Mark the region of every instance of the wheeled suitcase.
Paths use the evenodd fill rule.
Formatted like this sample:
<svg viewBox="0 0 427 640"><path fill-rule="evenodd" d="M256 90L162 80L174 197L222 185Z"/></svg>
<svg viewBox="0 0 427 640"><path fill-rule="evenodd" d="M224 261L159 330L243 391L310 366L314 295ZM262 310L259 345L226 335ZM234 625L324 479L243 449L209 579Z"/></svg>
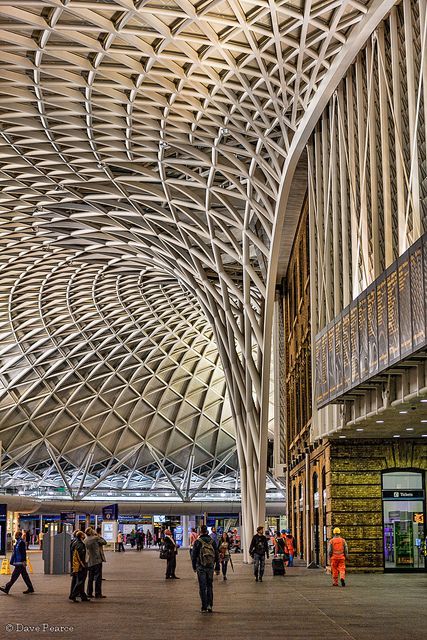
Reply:
<svg viewBox="0 0 427 640"><path fill-rule="evenodd" d="M272 560L272 566L273 574L274 576L279 575L285 576L285 567L284 562L282 557L275 556Z"/></svg>

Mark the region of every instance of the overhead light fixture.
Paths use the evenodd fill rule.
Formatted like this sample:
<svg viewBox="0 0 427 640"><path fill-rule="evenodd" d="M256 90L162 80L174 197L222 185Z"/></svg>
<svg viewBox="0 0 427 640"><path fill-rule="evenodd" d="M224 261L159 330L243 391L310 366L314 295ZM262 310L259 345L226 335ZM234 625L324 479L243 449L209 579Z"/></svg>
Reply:
<svg viewBox="0 0 427 640"><path fill-rule="evenodd" d="M339 437L340 439L344 439L347 437L344 435L340 435Z"/></svg>
<svg viewBox="0 0 427 640"><path fill-rule="evenodd" d="M376 423L379 424L383 424L384 422L384 420L376 420Z"/></svg>
<svg viewBox="0 0 427 640"><path fill-rule="evenodd" d="M406 428L406 431L414 431L414 428L408 427L410 428Z"/></svg>
<svg viewBox="0 0 427 640"><path fill-rule="evenodd" d="M357 428L356 431L361 432L365 431L364 430L364 428Z"/></svg>
<svg viewBox="0 0 427 640"><path fill-rule="evenodd" d="M427 403L427 399L421 399L420 402L423 403Z"/></svg>
<svg viewBox="0 0 427 640"><path fill-rule="evenodd" d="M393 435L393 438L400 438L400 435L396 434L397 435Z"/></svg>
<svg viewBox="0 0 427 640"><path fill-rule="evenodd" d="M422 421L421 419L421 423L427 423L427 420L423 419Z"/></svg>
<svg viewBox="0 0 427 640"><path fill-rule="evenodd" d="M401 414L407 414L408 412L409 411L403 410L398 412Z"/></svg>
<svg viewBox="0 0 427 640"><path fill-rule="evenodd" d="M422 437L427 437L427 434L422 434Z"/></svg>

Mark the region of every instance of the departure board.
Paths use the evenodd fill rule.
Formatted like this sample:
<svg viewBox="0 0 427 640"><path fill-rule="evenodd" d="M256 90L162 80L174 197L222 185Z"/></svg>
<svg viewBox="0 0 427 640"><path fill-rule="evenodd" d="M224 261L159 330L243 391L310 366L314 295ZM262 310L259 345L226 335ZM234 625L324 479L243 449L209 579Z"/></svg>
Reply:
<svg viewBox="0 0 427 640"><path fill-rule="evenodd" d="M342 341L343 363L343 392L351 388L351 353L350 330L350 317L349 310L345 310L342 315L341 326L342 324Z"/></svg>
<svg viewBox="0 0 427 640"><path fill-rule="evenodd" d="M352 386L359 384L360 380L359 365L359 343L358 320L358 311L357 300L350 305L350 343L351 347L350 351L351 357L351 376Z"/></svg>
<svg viewBox="0 0 427 640"><path fill-rule="evenodd" d="M377 328L378 340L378 359L379 369L382 369L388 366L388 330L387 326L388 322L387 313L387 291L385 273L378 279L376 288L377 298L377 322L378 330Z"/></svg>
<svg viewBox="0 0 427 640"><path fill-rule="evenodd" d="M369 372L368 361L368 332L367 309L367 298L365 292L358 300L358 316L359 338L359 357L360 377L360 381L365 380L368 376Z"/></svg>
<svg viewBox="0 0 427 640"><path fill-rule="evenodd" d="M427 232L416 242L333 321L324 328L315 338L315 389L317 406L320 407L341 396L378 373L427 346Z"/></svg>
<svg viewBox="0 0 427 640"><path fill-rule="evenodd" d="M400 357L402 358L408 355L412 350L412 334L411 311L411 289L409 263L409 255L406 255L398 261L398 280L399 302L399 320L398 322L400 338Z"/></svg>
<svg viewBox="0 0 427 640"><path fill-rule="evenodd" d="M423 266L422 261L423 257L422 250L422 243L419 241L411 247L410 254L410 265L411 299L412 305L411 309L412 321L412 337L414 350L423 346L426 342L425 295L423 276Z"/></svg>
<svg viewBox="0 0 427 640"><path fill-rule="evenodd" d="M388 334L388 342L389 364L393 364L399 360L400 353L399 336L399 327L398 298L398 289L397 270L396 266L386 271L387 295Z"/></svg>
<svg viewBox="0 0 427 640"><path fill-rule="evenodd" d="M328 330L328 379L329 395L336 395L336 378L335 355L335 328L333 324Z"/></svg>
<svg viewBox="0 0 427 640"><path fill-rule="evenodd" d="M336 377L335 381L336 385L336 393L341 393L343 389L343 363L342 340L342 319L339 319L335 326L335 365Z"/></svg>
<svg viewBox="0 0 427 640"><path fill-rule="evenodd" d="M370 376L376 373L378 369L378 338L377 333L378 329L377 316L377 308L376 289L374 285L371 285L367 291L367 304L368 346L368 360L369 376Z"/></svg>

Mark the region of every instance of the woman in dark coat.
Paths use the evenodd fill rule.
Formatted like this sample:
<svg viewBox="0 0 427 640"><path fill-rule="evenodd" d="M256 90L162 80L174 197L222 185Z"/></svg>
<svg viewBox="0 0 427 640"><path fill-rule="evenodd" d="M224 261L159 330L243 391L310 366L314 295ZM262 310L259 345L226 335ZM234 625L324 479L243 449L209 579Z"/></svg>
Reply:
<svg viewBox="0 0 427 640"><path fill-rule="evenodd" d="M179 579L175 574L176 566L176 556L178 551L178 547L175 542L172 536L172 532L168 529L166 529L165 534L163 541L164 548L167 552L167 560L166 575L166 579Z"/></svg>
<svg viewBox="0 0 427 640"><path fill-rule="evenodd" d="M71 563L71 571L72 579L69 599L75 602L77 601L77 597L81 597L81 601L88 601L89 599L85 591L85 582L87 574L86 553L86 547L83 541L86 535L81 531L75 531L70 547Z"/></svg>

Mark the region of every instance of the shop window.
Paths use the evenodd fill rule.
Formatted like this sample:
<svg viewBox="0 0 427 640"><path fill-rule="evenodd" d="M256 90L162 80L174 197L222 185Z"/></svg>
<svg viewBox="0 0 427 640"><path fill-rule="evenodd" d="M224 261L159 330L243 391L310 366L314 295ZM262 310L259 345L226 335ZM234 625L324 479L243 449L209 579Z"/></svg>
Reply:
<svg viewBox="0 0 427 640"><path fill-rule="evenodd" d="M402 471L385 472L382 477L383 521L384 569L395 570L420 570L425 568L425 502L424 479L422 472Z"/></svg>

